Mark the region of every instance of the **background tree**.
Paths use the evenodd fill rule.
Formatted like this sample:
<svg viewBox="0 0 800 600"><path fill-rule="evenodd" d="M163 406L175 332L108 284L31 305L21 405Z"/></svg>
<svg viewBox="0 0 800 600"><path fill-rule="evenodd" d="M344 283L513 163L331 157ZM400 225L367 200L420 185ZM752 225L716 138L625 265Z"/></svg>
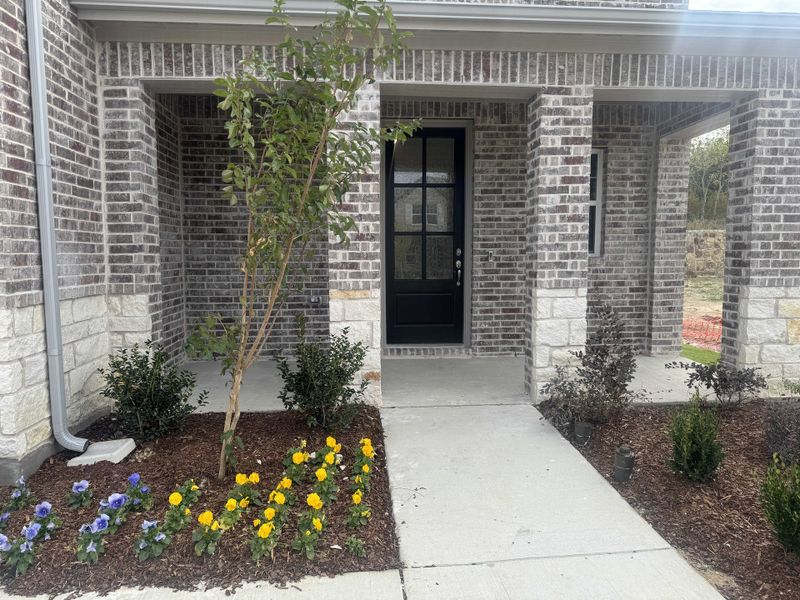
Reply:
<svg viewBox="0 0 800 600"><path fill-rule="evenodd" d="M717 131L710 135L695 138L692 142L690 161L689 190L689 221L724 221L727 207L728 193L728 128Z"/></svg>
<svg viewBox="0 0 800 600"><path fill-rule="evenodd" d="M202 358L221 357L223 374L230 376L230 395L221 442L219 477L223 477L233 457L233 444L242 442L234 435L240 416L239 398L243 377L266 343L285 298L287 274L311 237L332 232L341 243L348 243L347 232L355 225L351 216L341 211L341 204L350 187L372 168L372 155L382 140L403 141L413 130L413 124L399 124L390 130L368 128L358 122L342 129L342 117L355 106L360 88L374 82L372 72L389 66L403 49L406 35L397 31L392 13L383 0L368 5L364 0L337 0L337 13L328 16L308 35L301 35L291 26L282 0L277 0L267 24L278 24L288 29L285 39L276 49L274 60L257 52L243 61L239 72L217 80L219 105L229 116L226 126L230 148L237 149L237 158L223 171L224 193L232 205L245 204L247 225L243 256L239 265L242 275L239 317L230 321L211 314L195 328L188 345L191 353Z"/></svg>

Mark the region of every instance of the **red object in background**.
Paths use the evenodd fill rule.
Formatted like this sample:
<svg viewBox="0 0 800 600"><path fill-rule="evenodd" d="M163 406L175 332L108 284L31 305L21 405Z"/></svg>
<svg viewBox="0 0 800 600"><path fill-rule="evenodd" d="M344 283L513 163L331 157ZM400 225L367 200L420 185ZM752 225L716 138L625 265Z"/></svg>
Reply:
<svg viewBox="0 0 800 600"><path fill-rule="evenodd" d="M698 319L684 319L682 336L685 343L717 351L721 351L722 321L721 317L705 317Z"/></svg>

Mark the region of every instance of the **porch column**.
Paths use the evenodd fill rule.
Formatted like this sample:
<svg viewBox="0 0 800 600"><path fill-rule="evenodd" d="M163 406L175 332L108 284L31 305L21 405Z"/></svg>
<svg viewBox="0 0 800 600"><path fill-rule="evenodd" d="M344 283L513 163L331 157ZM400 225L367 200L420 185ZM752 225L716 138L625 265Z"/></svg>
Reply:
<svg viewBox="0 0 800 600"><path fill-rule="evenodd" d="M526 281L525 384L534 402L538 401L539 388L553 375L555 365L570 362L569 351L580 349L585 345L586 327L588 251L588 212L592 127L593 91L589 86L545 88L528 103L528 153L526 238L527 244Z"/></svg>
<svg viewBox="0 0 800 600"><path fill-rule="evenodd" d="M159 309L161 301L159 257L159 228L155 115L155 101L145 90L141 81L128 79L108 79L103 82L102 99L102 135L105 173L104 192L107 226L109 326L112 348L126 347L153 337L159 329Z"/></svg>
<svg viewBox="0 0 800 600"><path fill-rule="evenodd" d="M688 192L690 144L688 140L663 138L657 144L657 168L653 209L654 213L651 234L650 288L647 350L650 355L677 354L681 348L686 245L686 227L688 216Z"/></svg>
<svg viewBox="0 0 800 600"><path fill-rule="evenodd" d="M800 90L760 90L752 96L734 104L731 111L729 194L726 227L725 281L724 285L722 358L728 364L762 367L771 385L771 391L779 391L783 378L800 378L800 241L800 216L797 199L800 194L800 184L797 179L797 163L800 144Z"/></svg>
<svg viewBox="0 0 800 600"><path fill-rule="evenodd" d="M371 171L352 185L351 191L347 194L342 210L350 214L355 221L356 227L350 234L350 245L341 245L332 236L328 255L330 332L335 335L348 327L350 339L366 344L368 348L361 377L370 381L366 392L367 400L378 405L381 400L381 313L382 309L381 290L380 193L380 147L376 147L373 156ZM356 107L341 119L342 130L346 130L349 124L358 122L367 127L380 128L380 94L378 84L365 86L359 93Z"/></svg>

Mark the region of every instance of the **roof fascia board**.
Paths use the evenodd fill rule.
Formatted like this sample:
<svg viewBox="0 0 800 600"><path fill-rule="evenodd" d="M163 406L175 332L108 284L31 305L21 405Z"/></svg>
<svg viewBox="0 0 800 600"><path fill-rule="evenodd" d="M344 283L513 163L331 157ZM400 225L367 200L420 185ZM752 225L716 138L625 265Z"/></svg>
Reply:
<svg viewBox="0 0 800 600"><path fill-rule="evenodd" d="M449 2L414 0L395 0L390 2L400 27L413 30L470 31L513 33L539 33L665 36L767 39L800 39L800 14L775 14L651 9L556 6L536 6L511 4ZM222 3L217 0L71 0L80 18L96 22L107 21L188 23L226 25L247 25L262 24L269 11L265 10L263 0L232 0ZM336 6L328 0L301 0L286 9L296 26L314 25L326 11L330 12Z"/></svg>

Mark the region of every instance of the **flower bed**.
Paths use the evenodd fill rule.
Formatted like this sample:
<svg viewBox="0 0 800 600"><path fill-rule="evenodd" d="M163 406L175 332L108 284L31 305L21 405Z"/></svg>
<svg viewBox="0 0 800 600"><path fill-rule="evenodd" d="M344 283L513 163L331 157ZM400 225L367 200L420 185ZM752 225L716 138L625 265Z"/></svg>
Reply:
<svg viewBox="0 0 800 600"><path fill-rule="evenodd" d="M600 473L609 478L612 469L614 448L627 443L636 453L635 469L630 482L623 484L612 483L633 507L670 543L675 546L730 600L757 600L798 598L800 593L800 556L788 552L778 541L766 519L758 497L770 458L765 435L764 418L769 406L756 402L722 413L719 439L726 454L714 481L698 484L673 473L669 465L672 447L667 431L673 406L646 406L630 408L619 421L597 426L590 444L579 449Z"/></svg>
<svg viewBox="0 0 800 600"><path fill-rule="evenodd" d="M252 414L241 420L240 433L246 447L238 453L237 472L222 481L215 479L219 446L217 437L223 414L192 415L184 431L140 446L137 453L118 465L106 463L80 468L66 468L67 453L54 457L27 481L25 489L36 500L9 512L3 531L9 542L26 539L22 527L53 514L63 522L47 540L34 541L35 557L25 572L15 578L13 566L1 567L6 591L25 595L114 590L121 586L161 586L190 590L198 585L233 587L244 581L263 580L285 582L309 575L335 575L343 572L395 568L400 565L385 467L380 419L376 409L362 408L349 429L331 438L325 432L309 430L301 417L291 412ZM359 503L369 498L369 514L354 527L351 495L361 488ZM107 419L84 433L93 440L115 429ZM356 470L361 470L368 460L368 486L354 479ZM353 550L354 532L363 544L365 556ZM2 489L0 498L11 499L11 489ZM373 457L364 457L364 438L371 440L366 449ZM207 541L213 540L213 552L209 552ZM293 456L299 453L301 460L295 464ZM39 504L49 502L46 512Z"/></svg>

